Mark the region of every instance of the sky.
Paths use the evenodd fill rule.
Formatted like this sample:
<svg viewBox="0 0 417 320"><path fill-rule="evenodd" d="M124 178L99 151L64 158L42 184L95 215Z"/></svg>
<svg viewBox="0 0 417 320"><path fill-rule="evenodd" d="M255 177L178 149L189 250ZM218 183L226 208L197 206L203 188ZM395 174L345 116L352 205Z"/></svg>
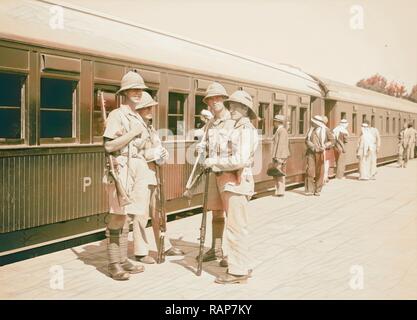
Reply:
<svg viewBox="0 0 417 320"><path fill-rule="evenodd" d="M150 27L240 53L274 62L294 65L312 74L354 85L359 80L377 73L405 85L409 92L413 85L417 84L417 0L242 0L70 0L66 2L116 16Z"/></svg>

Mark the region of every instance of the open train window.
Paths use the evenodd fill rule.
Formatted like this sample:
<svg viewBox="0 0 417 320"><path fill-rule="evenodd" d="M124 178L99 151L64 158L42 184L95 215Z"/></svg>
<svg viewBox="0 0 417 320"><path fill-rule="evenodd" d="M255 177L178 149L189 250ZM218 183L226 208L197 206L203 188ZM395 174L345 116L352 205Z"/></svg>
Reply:
<svg viewBox="0 0 417 320"><path fill-rule="evenodd" d="M306 132L306 128L307 120L306 122L307 112L307 108L303 107L300 107L299 113L300 111L299 118L299 134L305 134Z"/></svg>
<svg viewBox="0 0 417 320"><path fill-rule="evenodd" d="M268 113L269 103L261 103L259 104L258 113L258 130L261 130L261 134L264 135L266 134L266 129L267 125L266 121Z"/></svg>
<svg viewBox="0 0 417 320"><path fill-rule="evenodd" d="M103 111L105 112L107 117L109 113L113 110L118 107L119 103L116 94L118 87L114 86L102 85L96 85L94 89L94 98L93 121L93 141L102 141L102 136L104 132L104 126ZM102 104L104 101L104 110L102 110Z"/></svg>
<svg viewBox="0 0 417 320"><path fill-rule="evenodd" d="M389 121L390 121L389 117L386 117L386 133L389 134L390 132L390 128L389 127L390 125Z"/></svg>
<svg viewBox="0 0 417 320"><path fill-rule="evenodd" d="M201 120L201 116L200 115L203 109L207 109L207 107L203 100L204 97L200 95L196 95L195 98L195 108L194 123L194 127L195 129L199 129L203 127L205 123Z"/></svg>
<svg viewBox="0 0 417 320"><path fill-rule="evenodd" d="M353 134L357 134L357 115L356 113L352 113L352 132Z"/></svg>
<svg viewBox="0 0 417 320"><path fill-rule="evenodd" d="M273 117L274 117L279 114L280 115L284 114L283 113L283 105L281 104L274 104L273 107Z"/></svg>
<svg viewBox="0 0 417 320"><path fill-rule="evenodd" d="M384 127L384 121L383 116L380 116L380 131L382 134Z"/></svg>
<svg viewBox="0 0 417 320"><path fill-rule="evenodd" d="M346 119L347 120L346 112L341 112L341 116L340 119L343 120L341 119Z"/></svg>
<svg viewBox="0 0 417 320"><path fill-rule="evenodd" d="M17 143L21 142L22 136L22 114L25 98L25 84L26 76L24 75L0 73L0 143Z"/></svg>
<svg viewBox="0 0 417 320"><path fill-rule="evenodd" d="M364 123L365 122L367 117L366 118L366 114L363 114L362 117L362 123Z"/></svg>
<svg viewBox="0 0 417 320"><path fill-rule="evenodd" d="M371 127L375 127L375 117L373 114L371 117Z"/></svg>
<svg viewBox="0 0 417 320"><path fill-rule="evenodd" d="M392 131L395 135L396 131L396 118L391 119L393 120L392 123L392 130L394 131Z"/></svg>
<svg viewBox="0 0 417 320"><path fill-rule="evenodd" d="M294 134L295 133L296 123L296 107L294 106L288 106L288 120L287 122L288 128L287 127L289 135L290 134Z"/></svg>
<svg viewBox="0 0 417 320"><path fill-rule="evenodd" d="M175 136L185 136L185 126L184 119L185 111L187 100L187 94L178 93L174 92L169 92L169 96L168 119L168 128L170 132Z"/></svg>
<svg viewBox="0 0 417 320"><path fill-rule="evenodd" d="M77 81L73 80L67 80L51 78L41 78L41 93L40 116L40 138L53 138L55 142L58 141L63 141L67 142L75 139L75 114Z"/></svg>

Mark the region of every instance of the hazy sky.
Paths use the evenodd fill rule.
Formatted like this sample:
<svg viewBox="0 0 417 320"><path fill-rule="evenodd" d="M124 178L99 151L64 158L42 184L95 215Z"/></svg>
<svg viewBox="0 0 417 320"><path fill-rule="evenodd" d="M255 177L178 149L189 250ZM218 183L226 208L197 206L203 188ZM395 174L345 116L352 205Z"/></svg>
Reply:
<svg viewBox="0 0 417 320"><path fill-rule="evenodd" d="M409 90L417 81L417 0L247 0L105 0L66 0L67 3L72 3L133 21L151 27L234 51L274 62L291 64L299 67L310 73L352 84L364 77L370 76L378 72L390 80L395 80L406 85ZM355 5L363 7L363 28L361 28L360 10Z"/></svg>

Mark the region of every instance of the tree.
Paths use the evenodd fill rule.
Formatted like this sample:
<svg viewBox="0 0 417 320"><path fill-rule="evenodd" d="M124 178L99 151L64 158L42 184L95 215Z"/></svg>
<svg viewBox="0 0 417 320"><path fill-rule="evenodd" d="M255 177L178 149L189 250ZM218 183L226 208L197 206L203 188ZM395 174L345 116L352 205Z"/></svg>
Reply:
<svg viewBox="0 0 417 320"><path fill-rule="evenodd" d="M385 92L385 88L387 84L387 82L386 78L381 75L377 74L376 74L371 77L366 79L361 79L356 85L363 88L383 93Z"/></svg>
<svg viewBox="0 0 417 320"><path fill-rule="evenodd" d="M381 75L376 74L366 79L361 79L356 85L360 87L378 92L399 98L403 98L411 100L413 99L417 99L417 84L413 89L414 91L407 96L407 91L405 86L394 81L390 81L389 85L387 79Z"/></svg>
<svg viewBox="0 0 417 320"><path fill-rule="evenodd" d="M415 85L414 85L412 89L410 94L409 94L407 98L412 101L415 102L417 102L417 84Z"/></svg>

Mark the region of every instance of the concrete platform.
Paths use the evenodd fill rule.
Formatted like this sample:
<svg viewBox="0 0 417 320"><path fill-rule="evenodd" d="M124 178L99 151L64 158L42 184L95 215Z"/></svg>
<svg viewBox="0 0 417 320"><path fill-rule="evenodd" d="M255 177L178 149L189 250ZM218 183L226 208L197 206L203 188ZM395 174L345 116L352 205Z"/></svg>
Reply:
<svg viewBox="0 0 417 320"><path fill-rule="evenodd" d="M172 243L182 248L186 253L186 257L169 257L163 265L146 265L144 273L133 275L128 282L117 282L106 276L107 257L103 241L88 244L5 266L0 268L0 299L7 299L417 299L417 160L412 160L407 169L400 169L394 164L379 168L376 181L357 181L357 174L349 175L345 180L333 180L325 186L320 197L305 197L302 189L290 190L284 198L266 197L251 201L250 231L251 253L254 259L254 277L245 285L219 285L214 283L215 275L226 271L214 262L205 264L202 276L198 277L194 274L196 263L194 258L198 251L198 236L201 214L168 223ZM61 272L63 288L55 279ZM211 243L209 227L206 245Z"/></svg>

